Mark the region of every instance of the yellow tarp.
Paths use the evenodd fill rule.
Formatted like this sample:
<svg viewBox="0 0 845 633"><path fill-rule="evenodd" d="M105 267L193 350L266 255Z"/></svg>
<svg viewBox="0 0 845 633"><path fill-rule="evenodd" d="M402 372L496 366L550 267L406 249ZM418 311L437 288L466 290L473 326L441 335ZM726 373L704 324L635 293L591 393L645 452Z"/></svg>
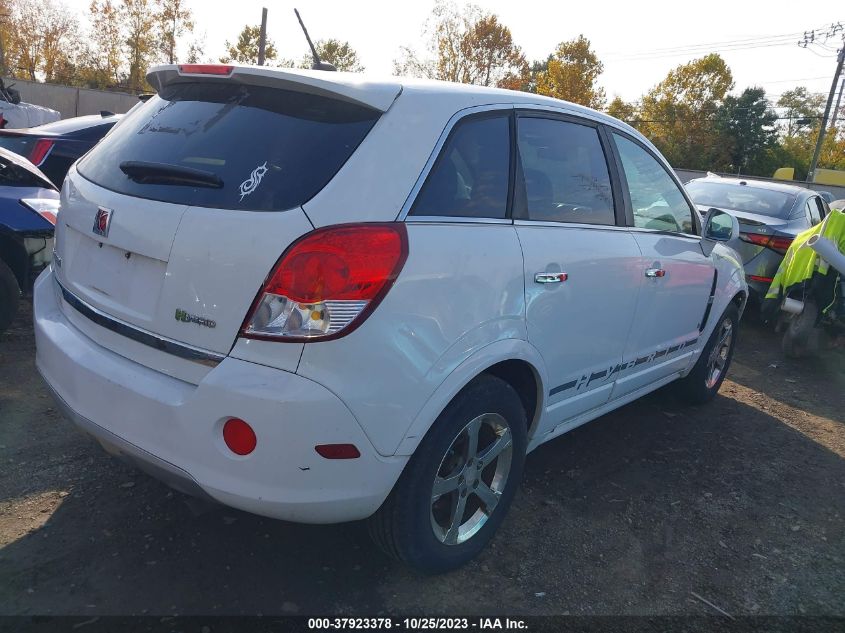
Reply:
<svg viewBox="0 0 845 633"><path fill-rule="evenodd" d="M817 184L840 186L845 186L845 171L829 169L821 169L817 168L814 173L813 182Z"/></svg>

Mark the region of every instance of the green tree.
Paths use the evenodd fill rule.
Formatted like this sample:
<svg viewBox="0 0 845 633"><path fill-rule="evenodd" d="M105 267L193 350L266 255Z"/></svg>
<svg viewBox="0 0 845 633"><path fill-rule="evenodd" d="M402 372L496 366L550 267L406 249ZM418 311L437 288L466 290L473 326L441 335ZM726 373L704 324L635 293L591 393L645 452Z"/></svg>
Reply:
<svg viewBox="0 0 845 633"><path fill-rule="evenodd" d="M429 38L427 55L421 55L409 47L404 47L399 60L394 63L396 74L419 76L455 82L488 86L504 86L511 87L519 81L527 71L528 66L520 47L515 44L510 29L501 23L496 15L482 10L474 5L467 5L459 10L454 3L441 1L436 4L425 30Z"/></svg>
<svg viewBox="0 0 845 633"><path fill-rule="evenodd" d="M626 102L619 96L617 94L607 107L607 113L611 116L633 125L637 116L637 108L635 104Z"/></svg>
<svg viewBox="0 0 845 633"><path fill-rule="evenodd" d="M603 108L605 103L605 91L596 84L599 75L603 72L603 65L591 47L590 41L581 34L575 39L560 43L547 63L547 68L537 75L537 93L573 102L597 109Z"/></svg>
<svg viewBox="0 0 845 633"><path fill-rule="evenodd" d="M192 10L186 5L185 0L159 0L159 10L155 17L156 24L157 46L164 58L171 64L177 61L176 52L177 41L184 35L193 31L194 26Z"/></svg>
<svg viewBox="0 0 845 633"><path fill-rule="evenodd" d="M122 17L119 10L111 0L92 0L89 6L90 32L81 54L81 62L79 70L79 80L82 85L95 88L105 88L119 85L124 75L124 62Z"/></svg>
<svg viewBox="0 0 845 633"><path fill-rule="evenodd" d="M777 115L772 109L763 89L758 87L747 88L737 97L730 95L726 96L716 115L716 130L725 138L730 162L728 167L731 172L739 172L758 175L768 175L771 170L771 151L777 143Z"/></svg>
<svg viewBox="0 0 845 633"><path fill-rule="evenodd" d="M35 3L23 0L16 0L6 4L6 14L3 21L9 20L10 28L3 31L5 63L14 76L34 80L42 78L48 81L55 81L57 69L65 60L75 58L77 54L77 43L79 39L77 19L66 6L52 0L41 0Z"/></svg>
<svg viewBox="0 0 845 633"><path fill-rule="evenodd" d="M235 43L225 42L226 54L219 58L221 63L257 64L258 60L260 33L260 25L245 25L241 31ZM265 47L265 63L272 62L277 60L277 50L272 40L268 36Z"/></svg>
<svg viewBox="0 0 845 633"><path fill-rule="evenodd" d="M690 169L714 169L729 162L722 137L715 123L716 115L726 96L733 86L733 78L730 69L718 54L713 53L677 67L668 73L667 77L642 97L638 128L650 138L664 154L671 164Z"/></svg>
<svg viewBox="0 0 845 633"><path fill-rule="evenodd" d="M358 55L354 48L346 41L342 41L335 39L329 39L327 40L318 40L314 44L321 61L333 64L338 71L361 72L365 70L364 66L360 63ZM313 56L308 52L303 58L300 64L300 68L311 68L313 64Z"/></svg>
<svg viewBox="0 0 845 633"><path fill-rule="evenodd" d="M804 86L783 92L777 103L778 107L785 110L786 122L783 129L785 136L791 138L808 132L819 126L825 106L825 95L810 93Z"/></svg>
<svg viewBox="0 0 845 633"><path fill-rule="evenodd" d="M128 80L128 88L132 91L139 92L149 88L145 78L147 70L156 52L156 17L152 4L152 0L122 0L120 15L125 31L125 49L129 67Z"/></svg>

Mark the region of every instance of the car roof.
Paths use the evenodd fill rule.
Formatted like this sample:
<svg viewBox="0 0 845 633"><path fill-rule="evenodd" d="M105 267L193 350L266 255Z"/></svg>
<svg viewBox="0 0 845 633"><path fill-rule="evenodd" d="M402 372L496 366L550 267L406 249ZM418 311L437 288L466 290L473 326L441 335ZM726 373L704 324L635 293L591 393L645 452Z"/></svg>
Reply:
<svg viewBox="0 0 845 633"><path fill-rule="evenodd" d="M109 114L104 116L105 115L89 115L70 118L57 121L24 130L20 130L20 132L37 134L42 135L62 135L74 133L80 131L101 125L113 125L123 116L119 114Z"/></svg>
<svg viewBox="0 0 845 633"><path fill-rule="evenodd" d="M752 179L753 178L743 178L712 176L705 177L694 179L690 182L712 182L712 183L733 185L746 187L750 189L762 189L794 195L811 194L816 192L798 185L793 185L786 183Z"/></svg>
<svg viewBox="0 0 845 633"><path fill-rule="evenodd" d="M451 101L454 112L477 105L526 105L541 106L562 110L613 125L643 140L643 136L632 127L604 113L573 103L532 93L428 79L392 76L380 76L367 73L333 72L286 68L273 68L243 65L193 65L194 68L232 67L231 75L223 77L211 74L185 72L186 65L162 65L151 68L146 79L158 90L172 83L197 80L212 81L235 80L244 83L265 85L339 98L385 112L401 94L402 99L424 99L432 96Z"/></svg>

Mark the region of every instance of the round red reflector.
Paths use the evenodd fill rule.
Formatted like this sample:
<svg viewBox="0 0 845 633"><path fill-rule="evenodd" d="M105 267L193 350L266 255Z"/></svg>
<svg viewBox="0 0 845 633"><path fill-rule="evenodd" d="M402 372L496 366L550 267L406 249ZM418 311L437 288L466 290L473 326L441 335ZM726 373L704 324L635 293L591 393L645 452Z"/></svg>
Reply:
<svg viewBox="0 0 845 633"><path fill-rule="evenodd" d="M257 444L257 439L255 433L248 423L238 418L231 418L224 423L223 431L224 442L231 451L239 455L246 455L252 452L255 448Z"/></svg>

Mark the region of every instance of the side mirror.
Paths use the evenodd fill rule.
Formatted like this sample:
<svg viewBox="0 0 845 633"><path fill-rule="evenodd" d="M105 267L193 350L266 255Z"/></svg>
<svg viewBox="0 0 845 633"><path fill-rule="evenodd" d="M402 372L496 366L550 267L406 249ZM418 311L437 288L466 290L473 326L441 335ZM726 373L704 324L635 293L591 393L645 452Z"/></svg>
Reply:
<svg viewBox="0 0 845 633"><path fill-rule="evenodd" d="M703 224L703 238L709 240L719 242L727 242L738 238L740 233L738 221L736 217L719 209L711 208L708 211Z"/></svg>

